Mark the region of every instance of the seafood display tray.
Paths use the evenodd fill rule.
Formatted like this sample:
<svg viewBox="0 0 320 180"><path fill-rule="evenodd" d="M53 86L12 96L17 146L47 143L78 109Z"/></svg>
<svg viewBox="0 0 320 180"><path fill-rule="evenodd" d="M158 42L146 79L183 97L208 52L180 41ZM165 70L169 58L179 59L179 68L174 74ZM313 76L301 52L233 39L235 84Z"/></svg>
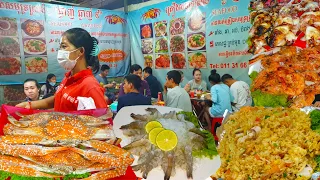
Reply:
<svg viewBox="0 0 320 180"><path fill-rule="evenodd" d="M131 123L133 120L129 118L131 113L140 114L146 114L145 109L150 108L156 108L161 113L167 113L171 111L175 111L177 112L181 111L181 109L159 106L132 106L130 107L125 107L120 110L115 118L113 122L114 133L115 133L117 137L122 139L121 146L123 147L127 145L131 142L130 139L123 135L122 130L119 130L121 126ZM193 180L211 180L210 176L215 173L220 166L220 159L218 155L211 160L207 158L200 159L194 158ZM147 180L163 180L164 175L163 171L159 166L151 171L148 175ZM179 180L188 179L185 170L180 169L176 169L176 172L174 176L171 176L170 180ZM142 173L134 171L137 177L142 177ZM135 160L132 165L137 165L137 156L135 156Z"/></svg>

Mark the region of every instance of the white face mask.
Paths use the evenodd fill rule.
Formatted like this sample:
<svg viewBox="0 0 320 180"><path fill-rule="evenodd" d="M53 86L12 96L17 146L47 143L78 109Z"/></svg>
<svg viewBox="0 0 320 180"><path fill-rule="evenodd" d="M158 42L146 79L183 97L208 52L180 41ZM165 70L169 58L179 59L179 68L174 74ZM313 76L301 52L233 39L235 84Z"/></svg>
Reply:
<svg viewBox="0 0 320 180"><path fill-rule="evenodd" d="M74 60L70 60L70 53L75 51L78 49L76 49L72 51L58 50L58 53L57 58L58 62L62 68L63 67L66 71L71 71L75 66L77 62L77 61L80 56L78 57Z"/></svg>

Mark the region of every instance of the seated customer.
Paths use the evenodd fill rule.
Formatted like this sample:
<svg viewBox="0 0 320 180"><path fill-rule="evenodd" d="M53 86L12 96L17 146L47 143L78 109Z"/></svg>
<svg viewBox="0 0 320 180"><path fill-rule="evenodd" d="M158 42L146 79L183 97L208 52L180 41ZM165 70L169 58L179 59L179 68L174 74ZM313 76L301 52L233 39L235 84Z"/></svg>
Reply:
<svg viewBox="0 0 320 180"><path fill-rule="evenodd" d="M200 69L195 68L193 71L193 80L190 80L185 86L185 90L188 92L195 90L207 91L207 83L203 80L202 79L202 73Z"/></svg>
<svg viewBox="0 0 320 180"><path fill-rule="evenodd" d="M148 81L142 80L141 83L141 85L139 89L139 92L143 95L151 98L151 94L149 86L147 82ZM138 77L142 78L142 70L141 66L137 64L133 64L130 68L130 74L134 74L140 76ZM119 93L119 97L125 94L124 92L124 88L123 87L124 83L122 83L120 87Z"/></svg>
<svg viewBox="0 0 320 180"><path fill-rule="evenodd" d="M204 115L205 120L207 124L207 130L211 130L211 120L210 116L213 117L223 117L223 115L226 109L227 110L232 111L231 104L233 100L229 87L221 82L220 77L220 75L216 73L215 69L211 71L211 75L209 77L209 81L212 85L210 92L210 95L206 95L206 99L211 100L212 100L213 104L212 107L207 107L207 111Z"/></svg>
<svg viewBox="0 0 320 180"><path fill-rule="evenodd" d="M176 108L182 109L184 111L188 112L192 112L192 108L190 99L189 95L184 88L180 87L179 84L181 81L181 75L178 71L174 70L167 72L166 82L164 86L164 99L166 106ZM168 91L168 89L169 88L172 90Z"/></svg>
<svg viewBox="0 0 320 180"><path fill-rule="evenodd" d="M238 111L241 107L246 106L251 106L252 104L252 99L249 85L246 82L242 81L238 81L234 79L233 78L230 74L225 74L221 77L221 81L225 84L230 87L230 90L232 95L234 99L232 103L232 107L234 111Z"/></svg>
<svg viewBox="0 0 320 180"><path fill-rule="evenodd" d="M24 92L27 97L26 97L25 101L34 101L39 100L40 94L40 86L37 80L33 79L29 79L25 80L23 85L24 87Z"/></svg>
<svg viewBox="0 0 320 180"><path fill-rule="evenodd" d="M115 87L114 83L109 83L107 77L109 73L110 67L108 65L104 64L103 64L100 69L100 73L97 75L95 77L99 83L105 90L105 97L106 95L109 101L112 102L116 99L114 93L110 92L110 89Z"/></svg>
<svg viewBox="0 0 320 180"><path fill-rule="evenodd" d="M140 93L138 89L140 89L141 85L141 81L142 81L140 77L136 75L132 74L125 77L123 87L125 95L120 96L118 100L117 112L119 112L120 109L126 106L143 105L151 105L151 99L148 97L146 97Z"/></svg>
<svg viewBox="0 0 320 180"><path fill-rule="evenodd" d="M42 97L43 99L53 96L56 91L58 88L56 81L56 76L53 74L49 74L47 75L46 84L44 84L41 88L41 94L44 96Z"/></svg>
<svg viewBox="0 0 320 180"><path fill-rule="evenodd" d="M151 93L151 97L154 98L158 98L158 92L162 92L163 90L163 89L160 83L154 75L153 77L152 70L150 67L147 67L143 70L144 74L144 78L148 83Z"/></svg>

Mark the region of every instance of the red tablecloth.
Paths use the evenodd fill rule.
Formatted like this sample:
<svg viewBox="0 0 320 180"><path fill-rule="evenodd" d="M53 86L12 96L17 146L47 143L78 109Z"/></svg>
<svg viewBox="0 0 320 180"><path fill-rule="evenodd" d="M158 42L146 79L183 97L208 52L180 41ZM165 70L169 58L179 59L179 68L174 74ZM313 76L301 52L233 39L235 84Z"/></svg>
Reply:
<svg viewBox="0 0 320 180"><path fill-rule="evenodd" d="M17 119L20 117L16 115L15 112L18 112L22 114L31 114L39 112L47 112L50 110L32 110L21 108L6 105L2 105L1 107L0 114L0 136L3 135L3 129L4 125L8 123L7 115L9 114L16 118ZM97 117L101 116L107 113L107 109L97 109L95 110L86 110L80 111L68 112L68 113L80 115L89 115ZM133 171L131 167L128 167L128 168L125 175L112 179L113 180L136 180L137 178ZM109 120L112 125L112 119L109 119Z"/></svg>

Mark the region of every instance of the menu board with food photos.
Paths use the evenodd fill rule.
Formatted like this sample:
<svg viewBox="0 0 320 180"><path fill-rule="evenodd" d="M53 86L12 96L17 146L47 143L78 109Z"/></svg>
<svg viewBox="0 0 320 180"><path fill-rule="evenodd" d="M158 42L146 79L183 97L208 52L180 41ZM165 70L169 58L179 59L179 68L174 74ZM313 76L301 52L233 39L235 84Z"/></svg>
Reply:
<svg viewBox="0 0 320 180"><path fill-rule="evenodd" d="M210 74L210 70L215 69L221 75L228 73L237 78L249 82L248 73L248 62L250 55L247 51L247 46L248 30L251 28L248 8L249 0L220 0L216 1L210 0L175 0L164 2L154 5L144 7L138 10L132 11L128 14L130 32L132 35L131 41L132 47L132 62L139 64L145 67L151 67L155 69L154 73L163 82L166 80L164 74L173 69L182 70L186 78L190 80L192 75L192 71L195 67L201 69L204 81Z"/></svg>
<svg viewBox="0 0 320 180"><path fill-rule="evenodd" d="M111 67L109 76L123 76L128 72L130 53L129 36L124 12L110 11L105 10L66 6L38 3L24 3L12 1L4 1L0 0L0 84L14 84L21 83L28 78L34 78L40 82L44 82L48 73L52 73L56 75L59 82L64 76L65 70L60 67L57 61L57 52L59 48L60 39L63 33L68 29L78 27L86 30L94 37L98 39L99 52L96 54L101 64L107 64Z"/></svg>

